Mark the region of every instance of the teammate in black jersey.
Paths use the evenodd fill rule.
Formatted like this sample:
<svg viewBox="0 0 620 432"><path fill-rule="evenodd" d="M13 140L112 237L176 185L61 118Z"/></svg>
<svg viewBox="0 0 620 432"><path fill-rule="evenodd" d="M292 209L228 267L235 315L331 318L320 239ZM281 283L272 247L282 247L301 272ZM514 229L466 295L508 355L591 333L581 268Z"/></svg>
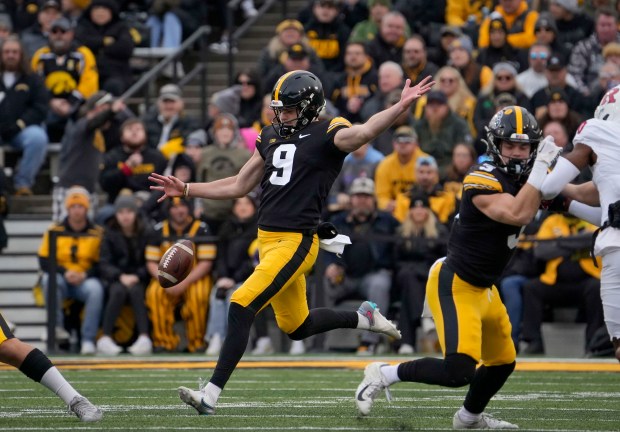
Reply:
<svg viewBox="0 0 620 432"><path fill-rule="evenodd" d="M511 257L523 226L530 222L539 208L541 198L540 189L549 167L560 151L550 136L541 142L542 134L534 117L526 109L516 106L509 106L496 113L487 127L488 152L493 161L473 166L464 180L460 209L452 228L446 257L437 261L431 269L427 284L426 299L432 312L443 353L444 359L425 358L392 366L381 363L373 363L367 366L364 379L356 391L356 403L362 415L368 415L379 392L397 382L408 381L454 387L470 386L462 408L454 414L453 429L517 429L516 425L494 418L483 412L490 399L497 393L514 369L516 353L511 336L511 326L507 312L493 283L500 275Z"/></svg>
<svg viewBox="0 0 620 432"><path fill-rule="evenodd" d="M202 414L213 414L220 393L244 353L248 340L250 328L256 314L268 305L272 305L278 326L293 340L300 340L315 334L338 328L358 328L384 333L399 340L400 333L393 324L383 317L372 303L364 302L357 312L341 312L323 308L309 310L306 298L305 274L312 268L317 256L319 244L316 229L329 191L342 166L345 156L373 139L389 127L398 116L409 110L415 100L430 90L434 83L429 76L413 87L407 79L398 103L370 118L365 124L352 126L346 119L339 117L329 120L315 121L325 104L322 84L315 75L306 71L292 71L282 76L273 88L271 106L275 114L272 126L264 127L257 139L256 152L236 176L213 182L186 184L174 177L152 174L151 178L157 185L150 188L164 192L161 201L167 197L187 196L214 199L228 199L244 196L260 183L263 190L258 212L259 264L253 273L231 298L228 332L213 375L205 387L196 392L181 386L179 393L181 399Z"/></svg>

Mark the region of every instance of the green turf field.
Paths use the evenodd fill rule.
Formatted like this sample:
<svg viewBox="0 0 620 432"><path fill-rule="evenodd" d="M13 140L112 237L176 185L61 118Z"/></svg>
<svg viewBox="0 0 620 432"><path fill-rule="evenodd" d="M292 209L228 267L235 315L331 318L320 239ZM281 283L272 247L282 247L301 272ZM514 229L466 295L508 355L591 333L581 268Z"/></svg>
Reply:
<svg viewBox="0 0 620 432"><path fill-rule="evenodd" d="M58 398L14 370L0 369L0 431L140 430L149 431L342 431L372 431L451 430L452 415L460 406L466 390L445 388L406 383L392 386L393 402L389 405L383 397L377 401L371 417L358 418L353 399L354 391L362 377L362 369L333 368L237 369L221 398L215 416L199 416L178 399L176 388L180 385L195 387L200 376L208 376L208 370L137 369L115 370L62 370L66 377L85 395L104 410L105 416L101 423L83 424L67 412ZM620 374L612 372L540 372L516 371L502 391L491 403L487 411L501 418L519 425L522 430L579 431L620 431Z"/></svg>

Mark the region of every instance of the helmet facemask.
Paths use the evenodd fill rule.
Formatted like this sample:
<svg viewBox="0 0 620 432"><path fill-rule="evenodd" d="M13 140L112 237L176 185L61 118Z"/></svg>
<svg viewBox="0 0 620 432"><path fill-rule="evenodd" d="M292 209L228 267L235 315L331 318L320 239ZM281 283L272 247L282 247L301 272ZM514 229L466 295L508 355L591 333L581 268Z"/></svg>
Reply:
<svg viewBox="0 0 620 432"><path fill-rule="evenodd" d="M288 106L284 106L281 100L272 100L271 107L273 109L275 116L272 122L272 125L279 136L283 138L288 137L300 131L313 121L319 115L320 109L316 109L315 104L312 104L313 93L311 94L308 99L304 99L294 105ZM297 117L288 121L283 122L280 117L281 113L284 108L295 108L297 113Z"/></svg>
<svg viewBox="0 0 620 432"><path fill-rule="evenodd" d="M487 128L487 151L494 161L497 167L503 170L508 174L512 176L515 180L519 181L528 177L532 169L537 153L539 141L531 140L528 136L524 134L520 137L515 136L510 139L506 139L494 136L491 130ZM530 149L529 156L523 159L517 158L512 158L502 155L501 148L502 144L507 141L518 144L530 143Z"/></svg>

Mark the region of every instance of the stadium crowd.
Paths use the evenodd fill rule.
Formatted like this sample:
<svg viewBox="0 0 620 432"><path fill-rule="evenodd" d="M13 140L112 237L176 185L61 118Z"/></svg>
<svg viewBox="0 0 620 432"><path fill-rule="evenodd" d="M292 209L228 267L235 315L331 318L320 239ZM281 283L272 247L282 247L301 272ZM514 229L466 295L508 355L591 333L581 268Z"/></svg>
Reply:
<svg viewBox="0 0 620 432"><path fill-rule="evenodd" d="M310 0L296 18L280 21L253 68L237 71L234 85L209 96L208 118L196 118L185 111L183 89L171 82L160 87L156 105L139 117L117 97L132 85L130 59L135 46L175 48L212 13L225 10L225 0L209 10L202 1L28 0L4 2L0 22L0 142L23 151L12 181L14 195L31 195L49 142L61 142L59 179L53 191L55 225L44 235L39 254L45 292L51 267L47 237L51 231L60 232L56 255L58 340L69 340L72 331L80 335L81 354L106 354L190 351L218 354L225 333L227 300L256 264L256 211L260 190L235 201L174 199L158 204L159 194L149 191L149 173L168 173L188 182L217 180L237 174L250 157L260 130L271 125L270 91L281 74L302 68L320 77L328 100L323 117L343 116L355 124L398 102L405 79L416 83L430 74L438 84L384 134L348 156L330 194L324 218L353 240L341 256L323 253L310 280L323 285L326 303L335 304L347 299L368 298L396 317L404 337L398 346L376 334L362 334L357 354L372 355L387 349L403 354L438 349L432 338L432 322L421 317L427 276L433 262L445 254L450 227L458 212L463 179L472 164L486 160L485 127L500 108L518 104L533 113L544 133L569 152L572 138L583 120L590 118L604 93L620 83L619 3L608 0L452 0L423 2L414 0ZM611 350L602 315L599 271L588 255L594 226L571 216L542 211L521 235L517 254L497 284L510 315L515 346L524 354L544 353L541 323L551 318L555 307L573 307L586 325L584 355L609 355ZM185 282L166 291L157 283L157 263L175 238L194 238L197 263ZM274 352L263 320L256 323L255 354ZM223 27L209 49L220 54L229 52L228 37ZM256 4L241 1L241 13L246 17L256 16ZM297 340L289 352L302 353L307 348ZM176 321L185 323L184 338L180 338ZM584 170L580 182L592 177Z"/></svg>

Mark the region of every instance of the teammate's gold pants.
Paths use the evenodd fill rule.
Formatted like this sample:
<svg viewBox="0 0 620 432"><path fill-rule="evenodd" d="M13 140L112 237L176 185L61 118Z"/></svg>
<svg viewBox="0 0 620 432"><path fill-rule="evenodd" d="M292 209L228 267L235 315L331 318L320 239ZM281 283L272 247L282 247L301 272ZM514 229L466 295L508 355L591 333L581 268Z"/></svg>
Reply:
<svg viewBox="0 0 620 432"><path fill-rule="evenodd" d="M232 295L231 301L249 309L257 313L270 303L274 311L278 327L286 333L293 333L305 320L309 314L306 293L306 285L305 274L311 270L316 260L318 252L318 237L314 235L303 235L299 233L266 231L258 229L258 233L260 262L252 274Z"/></svg>
<svg viewBox="0 0 620 432"><path fill-rule="evenodd" d="M149 314L149 318L152 324L152 338L154 346L161 347L171 351L176 349L180 341L179 335L174 332L173 326L175 322L175 309L181 301L180 315L185 324L189 352L193 352L198 348L204 345L210 291L212 285L210 276L207 276L190 285L183 295L176 298L168 295L155 279L151 281L146 291L145 301Z"/></svg>
<svg viewBox="0 0 620 432"><path fill-rule="evenodd" d="M487 366L494 366L512 363L517 356L511 336L511 324L505 307L500 298L497 288L493 286L486 288L477 287L464 281L451 270L441 259L435 263L431 269L427 283L426 298L434 318L441 347L444 355L458 353L465 354Z"/></svg>
<svg viewBox="0 0 620 432"><path fill-rule="evenodd" d="M0 312L0 344L2 344L6 340L14 338L14 336L10 330L8 325Z"/></svg>

